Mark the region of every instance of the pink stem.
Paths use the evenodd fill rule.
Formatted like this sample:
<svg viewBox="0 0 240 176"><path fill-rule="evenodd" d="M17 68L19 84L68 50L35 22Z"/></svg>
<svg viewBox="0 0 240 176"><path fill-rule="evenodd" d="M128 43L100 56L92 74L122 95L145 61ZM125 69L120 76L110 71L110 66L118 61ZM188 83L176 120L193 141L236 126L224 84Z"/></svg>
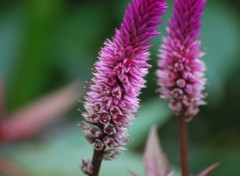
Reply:
<svg viewBox="0 0 240 176"><path fill-rule="evenodd" d="M187 128L187 124L186 120L184 116L179 116L178 118L179 134L180 149L180 153L181 163L182 176L189 176L189 172L188 159L188 139Z"/></svg>
<svg viewBox="0 0 240 176"><path fill-rule="evenodd" d="M92 176L98 176L99 174L100 169L103 158L105 148L102 150L98 151L94 149L94 152L92 160L93 169L93 173Z"/></svg>

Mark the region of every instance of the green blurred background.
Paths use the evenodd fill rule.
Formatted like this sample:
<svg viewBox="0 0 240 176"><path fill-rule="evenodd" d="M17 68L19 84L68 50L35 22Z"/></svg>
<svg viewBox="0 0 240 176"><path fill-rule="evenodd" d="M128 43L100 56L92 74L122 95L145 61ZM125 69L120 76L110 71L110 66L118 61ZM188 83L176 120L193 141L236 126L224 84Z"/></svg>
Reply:
<svg viewBox="0 0 240 176"><path fill-rule="evenodd" d="M76 80L80 80L82 85L79 91L83 92L84 82L91 79L91 68L97 58L98 52L106 38L111 38L115 28L120 26L128 0L21 0L0 0L0 77L4 82L5 88L5 104L7 115L29 104L33 101ZM207 106L202 107L199 114L189 125L190 162L192 173L197 173L204 168L217 161L221 161L221 166L211 176L240 176L240 81L240 52L239 48L240 42L240 0L209 0L204 14L201 40L203 49L206 49L206 54L203 59L206 63L208 69L206 76L209 82L206 92L208 93ZM36 135L30 138L0 145L0 157L10 161L25 170L32 176L52 176L81 175L79 168L81 158L91 158L91 147L86 141L77 125L81 120L81 115L77 112L77 108L82 105L76 101L75 105L66 113L61 115L62 119L48 125ZM154 80L154 73L156 69L157 52L160 41L160 36L153 40L152 56L150 73L147 77L148 83L141 96L142 100L142 107L139 112L139 118L134 121L130 131L132 142L127 146L128 150L116 161L103 163L101 176L127 175L127 169L131 169L140 175L144 175L142 158L146 137L151 125L157 123L162 146L169 158L171 165L178 170L179 163L178 150L178 140L176 124L176 120L170 112L166 103L155 95L156 86ZM172 1L168 1L169 7L163 18L164 22L158 29L165 36L166 21L172 12Z"/></svg>

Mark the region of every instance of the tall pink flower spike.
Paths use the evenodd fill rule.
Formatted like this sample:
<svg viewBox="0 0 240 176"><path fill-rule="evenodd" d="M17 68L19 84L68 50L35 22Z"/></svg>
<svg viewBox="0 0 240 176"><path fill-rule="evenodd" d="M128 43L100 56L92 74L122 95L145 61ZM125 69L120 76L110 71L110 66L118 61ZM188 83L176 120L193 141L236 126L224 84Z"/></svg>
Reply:
<svg viewBox="0 0 240 176"><path fill-rule="evenodd" d="M204 78L205 66L203 62L199 59L204 55L204 52L200 51L200 42L198 41L200 34L200 30L201 24L200 20L202 16L202 12L206 4L206 0L175 0L174 5L174 12L169 22L169 26L167 29L168 37L163 39L163 43L160 48L158 64L159 69L156 74L157 76L157 84L160 86L159 91L161 97L169 101L171 110L178 116L184 116L188 121L197 114L199 110L199 106L206 103L202 100L207 96L203 93L206 83L206 79Z"/></svg>
<svg viewBox="0 0 240 176"><path fill-rule="evenodd" d="M147 62L149 59L149 50L152 46L147 42L159 34L157 31L157 26L162 22L159 18L165 11L167 7L165 0L134 0L128 7L125 14L123 23L121 25L120 29L117 29L112 41L108 40L104 43L104 48L102 48L99 54L99 59L94 66L94 76L91 81L88 94L85 98L84 106L87 111L82 113L82 114L86 122L82 122L81 126L89 142L93 144L95 150L100 151L105 150L104 159L110 160L116 157L116 155L120 154L119 150L124 143L128 141L127 136L127 131L131 120L136 116L136 112L139 106L139 95L146 82L144 78L147 73L150 66ZM85 160L83 165L87 165Z"/></svg>

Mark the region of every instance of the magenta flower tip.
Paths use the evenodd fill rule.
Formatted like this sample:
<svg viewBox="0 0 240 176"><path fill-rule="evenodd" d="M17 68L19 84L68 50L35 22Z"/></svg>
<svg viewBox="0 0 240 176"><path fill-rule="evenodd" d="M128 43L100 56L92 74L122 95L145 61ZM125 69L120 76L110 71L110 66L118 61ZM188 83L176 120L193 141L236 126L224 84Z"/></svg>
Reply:
<svg viewBox="0 0 240 176"><path fill-rule="evenodd" d="M123 144L128 141L127 136L127 130L129 126L130 120L134 118L138 107L139 107L139 101L138 97L145 84L144 78L147 73L150 66L147 62L149 59L149 50L151 46L147 43L158 34L157 27L161 22L159 18L164 12L166 8L166 4L164 0L134 0L128 7L125 14L123 22L113 37L112 41L108 40L104 43L104 48L102 48L99 54L99 59L94 66L94 76L89 86L89 91L85 99L84 105L86 112L82 113L85 120L81 125L85 135L89 141L94 146L95 150L106 150L104 158L110 160L119 154L118 150L121 149Z"/></svg>
<svg viewBox="0 0 240 176"><path fill-rule="evenodd" d="M204 52L200 51L200 42L198 41L200 34L200 29L201 25L200 20L202 16L202 12L206 4L206 0L175 0L174 5L174 10L173 15L170 19L168 29L167 27L168 38L164 38L160 50L158 65L159 69L156 74L158 78L157 83L160 87L158 91L162 97L170 102L170 108L177 116L182 115L188 119L196 115L199 109L199 106L206 103L202 100L206 96L203 92L207 80L204 77L205 65L200 59L204 54Z"/></svg>

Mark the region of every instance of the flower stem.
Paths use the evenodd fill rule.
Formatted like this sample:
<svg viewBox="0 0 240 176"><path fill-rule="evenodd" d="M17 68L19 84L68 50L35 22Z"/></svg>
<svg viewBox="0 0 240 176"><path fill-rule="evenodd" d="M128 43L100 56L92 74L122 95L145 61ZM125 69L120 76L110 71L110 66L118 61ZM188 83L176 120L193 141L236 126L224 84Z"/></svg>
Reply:
<svg viewBox="0 0 240 176"><path fill-rule="evenodd" d="M94 149L94 152L92 160L93 169L93 173L92 176L98 176L99 174L100 169L103 158L105 148L102 150L98 151Z"/></svg>
<svg viewBox="0 0 240 176"><path fill-rule="evenodd" d="M188 140L187 127L187 123L185 117L182 115L178 117L179 134L180 149L180 153L181 163L182 176L189 176L189 172L188 159Z"/></svg>

